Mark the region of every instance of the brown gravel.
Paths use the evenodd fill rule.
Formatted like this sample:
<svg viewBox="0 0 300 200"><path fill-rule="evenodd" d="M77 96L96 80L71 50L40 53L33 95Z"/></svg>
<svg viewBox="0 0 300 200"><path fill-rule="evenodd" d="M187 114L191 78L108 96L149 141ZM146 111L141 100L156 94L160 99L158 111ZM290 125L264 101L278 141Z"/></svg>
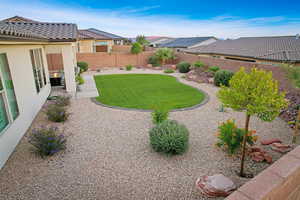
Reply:
<svg viewBox="0 0 300 200"><path fill-rule="evenodd" d="M227 110L227 112L218 112L219 103L215 95L218 89L212 85L204 84L199 84L180 79L185 83L201 89L208 93L210 97L209 102L200 108L188 111L172 112L170 117L186 125L190 132L190 146L188 152L179 156L170 157L156 153L150 148L148 135L148 131L152 126L150 113L144 112L118 110L104 107L97 105L85 98L73 100L69 110L72 114L67 122L58 126L67 134L67 150L47 159L41 159L31 152L26 135L22 140L5 166L0 172L0 199L24 199L28 200L33 199L50 200L58 199L62 200L67 199L120 199L124 200L139 199L205 199L195 188L195 181L200 176L221 173L229 177L239 186L250 179L239 178L235 173L239 166L239 159L235 157L230 157L223 151L215 147L216 139L215 133L219 123L230 118L235 118L238 125L243 126L244 114ZM291 142L292 131L285 122L278 118L271 123L263 122L253 117L250 127L256 131L261 139L278 138L287 143ZM246 170L255 174L267 167L266 163L256 164L248 160ZM37 127L43 124L49 124L41 111L31 127ZM268 147L264 147L276 160L280 157L280 153L272 152ZM106 71L105 73L116 73L116 71ZM174 74L179 78L182 74Z"/></svg>

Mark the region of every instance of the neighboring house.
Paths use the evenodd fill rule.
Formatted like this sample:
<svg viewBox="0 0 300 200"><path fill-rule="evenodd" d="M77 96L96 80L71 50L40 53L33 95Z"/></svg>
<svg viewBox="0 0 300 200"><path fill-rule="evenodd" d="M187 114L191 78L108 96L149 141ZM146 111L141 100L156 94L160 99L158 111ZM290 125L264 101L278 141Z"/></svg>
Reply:
<svg viewBox="0 0 300 200"><path fill-rule="evenodd" d="M2 22L27 22L32 23L36 23L39 21L37 21L23 17L19 16L15 16L13 17L12 17L2 20Z"/></svg>
<svg viewBox="0 0 300 200"><path fill-rule="evenodd" d="M163 44L166 43L170 42L174 40L174 38L167 37L163 37L157 36L156 37L152 36L153 37L149 36L151 37L146 37L146 39L150 42L149 46L154 47L158 47Z"/></svg>
<svg viewBox="0 0 300 200"><path fill-rule="evenodd" d="M177 38L168 42L163 43L160 45L158 46L163 47L164 47L180 49L187 49L194 48L199 46L208 45L217 41L218 39L214 37L189 37L185 38Z"/></svg>
<svg viewBox="0 0 300 200"><path fill-rule="evenodd" d="M46 100L50 93L51 88L49 79L48 64L46 57L47 53L57 53L62 54L63 65L66 85L66 91L73 95L76 91L75 72L74 68L76 64L76 49L77 27L75 24L59 23L19 22L9 22L1 21L0 24L0 114L0 168L3 166L18 143L29 127Z"/></svg>
<svg viewBox="0 0 300 200"><path fill-rule="evenodd" d="M79 31L78 52L83 53L104 52L111 52L113 44L114 45L123 45L125 38L124 38L120 36L102 31L93 28L89 28L91 29L79 30Z"/></svg>
<svg viewBox="0 0 300 200"><path fill-rule="evenodd" d="M220 40L216 42L209 45L185 50L185 52L204 56L208 56L225 59L245 61L250 62L254 62L266 64L273 64L277 65L283 63L294 63L300 66L300 42L299 35L294 36L283 36L261 37L242 37L237 39L231 40Z"/></svg>

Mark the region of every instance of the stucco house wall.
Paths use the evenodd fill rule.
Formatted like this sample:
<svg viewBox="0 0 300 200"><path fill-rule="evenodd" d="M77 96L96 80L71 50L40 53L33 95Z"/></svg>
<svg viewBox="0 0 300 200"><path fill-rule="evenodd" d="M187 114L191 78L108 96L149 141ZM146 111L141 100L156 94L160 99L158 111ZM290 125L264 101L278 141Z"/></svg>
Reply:
<svg viewBox="0 0 300 200"><path fill-rule="evenodd" d="M41 45L0 45L0 54L4 53L7 55L8 63L10 70L11 74L18 106L19 110L19 116L4 129L0 134L0 169L2 168L9 156L13 151L19 141L30 126L32 122L36 115L43 105L47 98L50 93L51 87L49 81L49 77L47 64L44 47ZM42 52L43 61L45 69L47 83L38 94L35 85L33 71L30 55L30 49L42 48Z"/></svg>
<svg viewBox="0 0 300 200"><path fill-rule="evenodd" d="M95 49L94 47L97 42L106 42L108 47L107 50L108 53L112 51L112 48L114 44L114 41L112 40L89 40L85 39L83 40L79 40L78 43L78 52L81 53L95 53Z"/></svg>

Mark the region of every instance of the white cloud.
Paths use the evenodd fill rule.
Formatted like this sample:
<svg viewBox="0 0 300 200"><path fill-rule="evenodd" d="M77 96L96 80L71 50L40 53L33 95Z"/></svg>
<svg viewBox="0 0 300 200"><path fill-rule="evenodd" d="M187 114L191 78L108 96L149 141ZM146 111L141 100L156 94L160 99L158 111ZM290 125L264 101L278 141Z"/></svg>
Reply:
<svg viewBox="0 0 300 200"><path fill-rule="evenodd" d="M159 35L179 37L188 36L214 36L222 38L235 38L243 36L260 36L283 35L294 35L300 32L300 19L289 19L281 16L267 17L263 17L248 19L242 19L239 17L228 15L217 16L211 19L205 20L198 20L190 19L186 16L170 15L147 15L143 12L158 8L160 5L138 8L127 7L114 10L101 10L78 8L57 7L44 4L37 4L33 5L17 3L9 3L5 2L0 3L0 10L1 8L0 18L5 18L18 15L41 21L62 22L69 22L78 24L79 28L88 28L93 27L98 29L128 37L134 37L139 34L150 35Z"/></svg>

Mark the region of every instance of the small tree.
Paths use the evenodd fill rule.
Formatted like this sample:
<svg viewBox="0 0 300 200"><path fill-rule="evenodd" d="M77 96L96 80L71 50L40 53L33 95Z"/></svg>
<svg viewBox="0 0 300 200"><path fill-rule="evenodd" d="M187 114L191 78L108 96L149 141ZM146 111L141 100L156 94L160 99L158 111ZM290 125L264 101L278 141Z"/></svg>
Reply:
<svg viewBox="0 0 300 200"><path fill-rule="evenodd" d="M144 35L138 35L136 38L136 42L140 43L142 46L148 46L150 43L146 38Z"/></svg>
<svg viewBox="0 0 300 200"><path fill-rule="evenodd" d="M166 48L162 48L158 49L155 53L155 56L161 63L163 65L165 64L166 60L171 59L175 59L174 51L172 49Z"/></svg>
<svg viewBox="0 0 300 200"><path fill-rule="evenodd" d="M277 81L273 80L272 76L272 72L267 72L263 70L259 70L255 68L252 69L250 73L246 73L244 68L241 68L232 78L229 82L229 87L222 86L218 93L219 98L225 107L229 107L237 111L244 111L246 114L245 129L245 133L243 137L242 152L241 165L240 172L240 176L244 177L244 164L246 149L246 139L248 135L250 117L255 115L264 121L272 121L279 115L281 110L287 106L287 102L285 99L285 94L279 92L278 87Z"/></svg>
<svg viewBox="0 0 300 200"><path fill-rule="evenodd" d="M131 48L131 53L134 54L138 54L142 52L143 50L143 48L141 44L137 42L133 43L133 44Z"/></svg>

